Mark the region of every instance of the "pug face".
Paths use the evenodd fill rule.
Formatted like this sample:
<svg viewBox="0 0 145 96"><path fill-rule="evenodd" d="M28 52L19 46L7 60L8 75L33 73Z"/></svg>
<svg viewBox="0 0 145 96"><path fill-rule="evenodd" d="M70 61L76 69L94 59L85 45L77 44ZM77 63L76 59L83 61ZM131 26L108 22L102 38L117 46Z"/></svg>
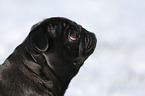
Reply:
<svg viewBox="0 0 145 96"><path fill-rule="evenodd" d="M86 30L81 26L72 21L69 20L65 18L60 18L56 17L58 18L53 18L47 19L39 23L35 24L32 28L30 33L25 41L27 44L26 49L28 52L32 57L34 62L38 64L44 68L49 67L59 79L63 81L68 82L76 75L79 70L79 69L83 64L86 59L92 54L96 46L96 38L94 34Z"/></svg>

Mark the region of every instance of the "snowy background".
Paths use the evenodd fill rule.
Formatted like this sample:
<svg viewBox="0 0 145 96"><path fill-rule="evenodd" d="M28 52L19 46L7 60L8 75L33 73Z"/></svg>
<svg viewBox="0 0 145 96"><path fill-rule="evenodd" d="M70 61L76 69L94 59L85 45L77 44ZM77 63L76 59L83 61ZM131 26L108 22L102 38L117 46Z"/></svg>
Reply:
<svg viewBox="0 0 145 96"><path fill-rule="evenodd" d="M65 96L145 96L145 0L0 0L0 63L2 64L7 57L12 53L16 46L20 44L25 38L27 36L32 25L46 18L57 16L66 17L76 22L81 25L88 30L95 33L98 39L97 47L93 55L87 60L77 76L73 79L67 91L66 92Z"/></svg>

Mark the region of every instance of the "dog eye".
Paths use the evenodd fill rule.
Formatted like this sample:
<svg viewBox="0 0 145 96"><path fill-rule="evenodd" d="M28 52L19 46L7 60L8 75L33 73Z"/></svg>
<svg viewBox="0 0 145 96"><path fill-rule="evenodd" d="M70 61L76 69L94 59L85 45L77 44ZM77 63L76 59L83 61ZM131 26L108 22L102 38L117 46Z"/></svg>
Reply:
<svg viewBox="0 0 145 96"><path fill-rule="evenodd" d="M79 34L75 32L71 31L69 33L69 40L74 41L75 41L79 38Z"/></svg>

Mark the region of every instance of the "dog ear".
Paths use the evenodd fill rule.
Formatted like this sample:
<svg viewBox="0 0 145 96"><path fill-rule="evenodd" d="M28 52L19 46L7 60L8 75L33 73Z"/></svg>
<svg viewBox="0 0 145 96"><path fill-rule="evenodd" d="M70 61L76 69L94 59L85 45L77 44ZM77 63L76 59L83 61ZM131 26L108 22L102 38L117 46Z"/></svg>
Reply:
<svg viewBox="0 0 145 96"><path fill-rule="evenodd" d="M48 49L49 45L48 39L47 36L46 36L42 26L38 26L36 27L35 25L34 28L33 26L29 35L29 39L30 41L29 42L34 49L35 51L40 52L44 52Z"/></svg>

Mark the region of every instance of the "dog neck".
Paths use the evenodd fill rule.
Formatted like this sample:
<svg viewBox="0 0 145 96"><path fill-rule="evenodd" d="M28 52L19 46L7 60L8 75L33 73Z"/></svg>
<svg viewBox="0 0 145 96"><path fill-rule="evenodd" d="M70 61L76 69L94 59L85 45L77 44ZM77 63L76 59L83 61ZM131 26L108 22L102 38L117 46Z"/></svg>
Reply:
<svg viewBox="0 0 145 96"><path fill-rule="evenodd" d="M39 86L44 88L46 89L39 88L46 93L50 95L48 96L63 96L65 92L66 88L67 90L68 83L61 81L54 73L50 68L45 66L45 62L45 60L42 62L36 63L35 57L31 55L25 50L22 50L22 47L21 49L20 47L21 50L18 48L8 57L7 61L9 61L18 69L15 69L15 70L19 69L17 70L23 71L21 72L29 78L27 79L30 79L35 83L42 86ZM39 58L43 59L42 58L41 55ZM19 65L14 65L17 64L18 64L19 61ZM29 87L31 88L31 83ZM17 63L15 62L16 60L17 62ZM20 53L21 53L22 54L18 54ZM42 63L43 63L44 63L43 65ZM19 52L20 51L21 51L21 52Z"/></svg>
<svg viewBox="0 0 145 96"><path fill-rule="evenodd" d="M32 71L31 76L34 81L35 82L40 84L46 88L46 89L50 91L47 93L51 95L49 96L63 96L65 92L65 91L67 88L68 84L64 83L66 82L61 81L55 73L50 67L51 66L46 66L46 62L45 60L42 62L38 62L37 64L35 58L32 54L31 56L32 58L31 60L25 59L23 60L26 60L22 62L24 62L25 68L26 68L30 71Z"/></svg>

